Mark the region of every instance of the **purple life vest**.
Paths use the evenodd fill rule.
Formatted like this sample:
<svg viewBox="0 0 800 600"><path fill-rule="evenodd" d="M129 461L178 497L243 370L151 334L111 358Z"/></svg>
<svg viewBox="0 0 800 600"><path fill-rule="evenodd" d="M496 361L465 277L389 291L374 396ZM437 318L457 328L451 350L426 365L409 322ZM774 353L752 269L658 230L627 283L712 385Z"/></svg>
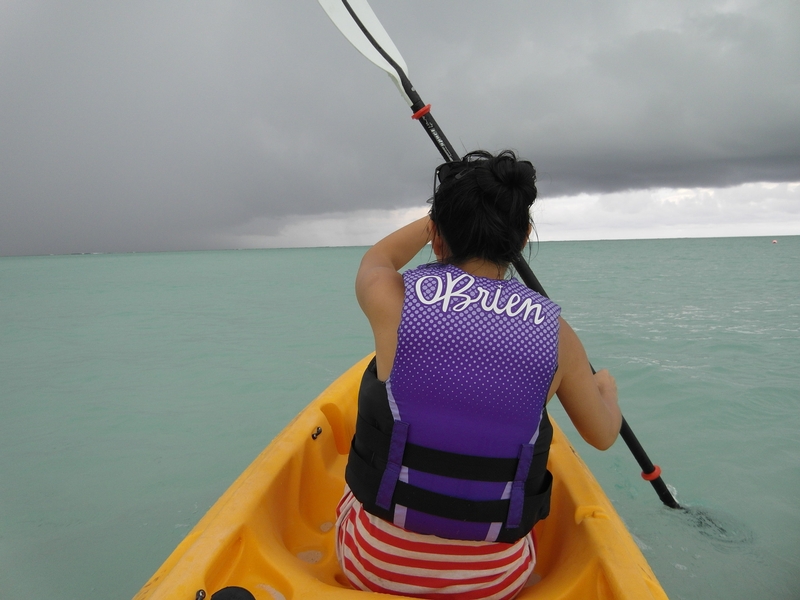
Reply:
<svg viewBox="0 0 800 600"><path fill-rule="evenodd" d="M366 371L359 395L359 415L346 473L347 483L367 511L408 530L453 539L513 542L527 534L535 522L548 514L551 480L545 466L552 432L544 407L557 366L559 306L515 280L497 280L473 276L452 265L431 264L404 273L405 297L394 364L386 384L378 381L374 361Z"/></svg>

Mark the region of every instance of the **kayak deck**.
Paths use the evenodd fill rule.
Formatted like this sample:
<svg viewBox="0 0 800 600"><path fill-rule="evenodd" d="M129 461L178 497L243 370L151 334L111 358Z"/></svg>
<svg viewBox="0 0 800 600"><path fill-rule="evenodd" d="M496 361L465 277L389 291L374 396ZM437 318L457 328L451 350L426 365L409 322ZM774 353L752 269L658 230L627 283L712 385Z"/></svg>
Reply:
<svg viewBox="0 0 800 600"><path fill-rule="evenodd" d="M208 594L234 584L249 589L258 600L288 600L301 598L362 599L374 594L352 590L339 569L334 549L334 510L344 488L343 475L356 418L356 397L362 374L370 358L366 357L339 378L289 424L222 495L133 599L137 600L194 599L197 591L203 588ZM550 516L536 525L540 551L534 571L541 580L518 595L519 599L666 599L666 594L602 489L555 423L548 467L554 474Z"/></svg>

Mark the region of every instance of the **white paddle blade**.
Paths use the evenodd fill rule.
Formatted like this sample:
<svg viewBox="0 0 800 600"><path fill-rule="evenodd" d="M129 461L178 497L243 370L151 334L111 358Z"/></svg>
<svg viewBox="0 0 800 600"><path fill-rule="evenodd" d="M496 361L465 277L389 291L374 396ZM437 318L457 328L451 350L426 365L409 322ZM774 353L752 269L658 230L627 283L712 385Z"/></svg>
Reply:
<svg viewBox="0 0 800 600"><path fill-rule="evenodd" d="M342 0L317 0L335 25L357 50L373 63L388 73L404 98L411 107L412 102L403 89L398 73L392 65L383 57L366 36L353 18ZM407 75L407 67L405 62L366 0L348 0L348 4L361 22L380 46L402 70Z"/></svg>

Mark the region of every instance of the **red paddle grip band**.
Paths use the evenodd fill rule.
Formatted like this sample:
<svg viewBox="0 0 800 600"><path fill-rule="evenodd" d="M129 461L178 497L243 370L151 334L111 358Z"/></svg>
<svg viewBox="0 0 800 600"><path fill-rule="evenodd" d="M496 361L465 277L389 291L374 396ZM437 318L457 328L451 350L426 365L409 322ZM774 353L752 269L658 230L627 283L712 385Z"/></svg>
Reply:
<svg viewBox="0 0 800 600"><path fill-rule="evenodd" d="M661 469L658 465L654 465L654 469L650 474L642 472L641 474L642 478L648 481L653 481L661 476Z"/></svg>
<svg viewBox="0 0 800 600"><path fill-rule="evenodd" d="M412 115L412 119L418 120L419 119L430 112L431 110L431 106L432 105L428 104L416 112Z"/></svg>

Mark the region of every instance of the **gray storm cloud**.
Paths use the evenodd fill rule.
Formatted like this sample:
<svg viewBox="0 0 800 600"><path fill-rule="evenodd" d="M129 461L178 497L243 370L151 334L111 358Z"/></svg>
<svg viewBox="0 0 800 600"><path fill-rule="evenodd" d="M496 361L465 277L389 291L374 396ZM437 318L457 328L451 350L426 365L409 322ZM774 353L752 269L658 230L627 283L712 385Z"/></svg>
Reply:
<svg viewBox="0 0 800 600"><path fill-rule="evenodd" d="M169 1L126 3L4 2L0 12L0 255L217 248L220 233L258 223L267 236L287 216L409 206L428 196L438 155L385 75L357 54L312 0L301 2L182 3ZM795 2L405 2L373 1L372 6L407 61L412 80L457 149L513 147L536 163L542 196L668 187L723 187L754 181L800 181L800 6Z"/></svg>

